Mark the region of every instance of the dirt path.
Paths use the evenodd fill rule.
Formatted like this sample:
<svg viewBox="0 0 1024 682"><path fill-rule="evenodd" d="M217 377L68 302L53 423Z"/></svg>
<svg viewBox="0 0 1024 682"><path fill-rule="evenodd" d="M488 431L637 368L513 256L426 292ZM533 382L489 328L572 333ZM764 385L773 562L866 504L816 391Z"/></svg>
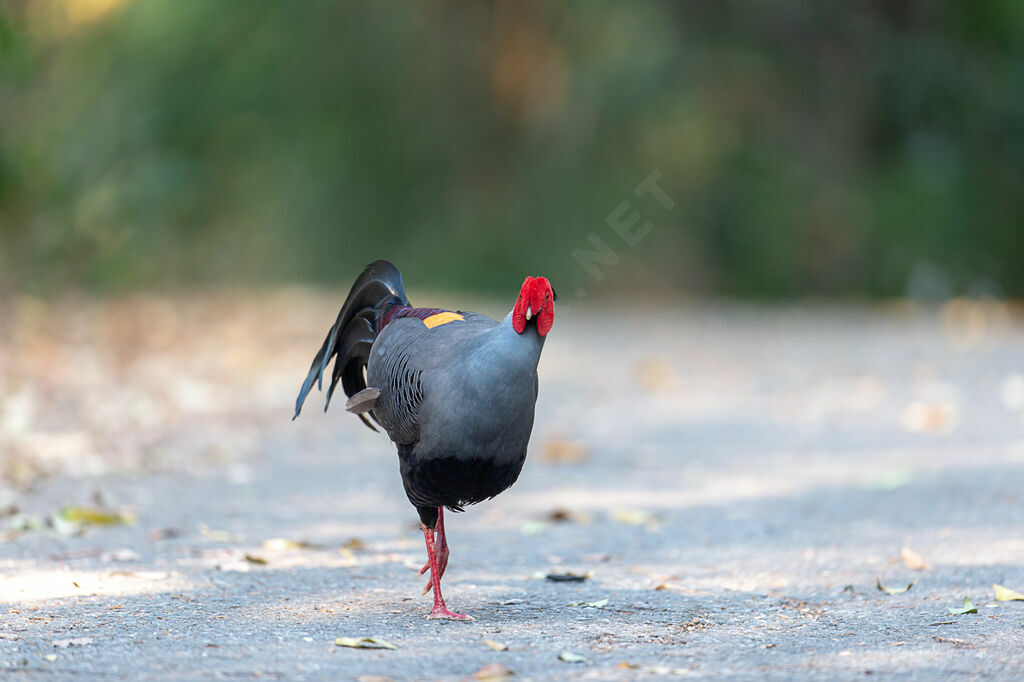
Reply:
<svg viewBox="0 0 1024 682"><path fill-rule="evenodd" d="M153 299L46 306L23 299L7 306L0 357L0 431L5 521L12 529L0 545L0 668L12 679L458 679L497 663L520 679L641 679L680 676L721 678L1011 677L1024 671L1024 601L995 601L992 583L1024 591L1024 330L1020 315L1001 306L953 305L936 315L911 311L691 309L678 312L561 310L543 360L537 428L524 474L512 490L447 521L453 556L445 584L449 605L478 619L468 624L426 621L430 603L416 574L425 554L389 443L340 410L321 414L318 395L297 422L288 422L293 396L333 312L336 297L286 291L256 300L225 296L198 302ZM135 525L94 526L46 520L68 505L131 515ZM362 650L334 646L335 637L381 637L395 650ZM564 571L593 575L580 583L552 582L543 576ZM950 615L966 595L978 613ZM878 578L888 587L915 586L890 596L875 588ZM564 651L586 660L561 661ZM484 639L509 647L495 652Z"/></svg>

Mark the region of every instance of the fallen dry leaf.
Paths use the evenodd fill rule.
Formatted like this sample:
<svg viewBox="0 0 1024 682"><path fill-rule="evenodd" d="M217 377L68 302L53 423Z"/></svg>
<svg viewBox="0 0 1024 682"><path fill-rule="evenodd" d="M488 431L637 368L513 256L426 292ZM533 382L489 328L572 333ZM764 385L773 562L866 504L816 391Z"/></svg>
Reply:
<svg viewBox="0 0 1024 682"><path fill-rule="evenodd" d="M570 572L558 573L550 573L545 576L547 580L558 582L582 582L592 577L594 573L591 571L585 574L578 574Z"/></svg>
<svg viewBox="0 0 1024 682"><path fill-rule="evenodd" d="M340 549L345 549L351 551L357 551L365 549L365 545L363 541L357 537L353 537L348 540L340 545Z"/></svg>
<svg viewBox="0 0 1024 682"><path fill-rule="evenodd" d="M563 661L569 663L589 663L588 659L580 655L568 651L564 651L559 654L558 658Z"/></svg>
<svg viewBox="0 0 1024 682"><path fill-rule="evenodd" d="M508 646L506 645L490 639L484 639L483 643L495 651L504 651L508 649Z"/></svg>
<svg viewBox="0 0 1024 682"><path fill-rule="evenodd" d="M265 565L268 563L266 559L252 554L246 553L244 556L245 560L251 563L259 565Z"/></svg>
<svg viewBox="0 0 1024 682"><path fill-rule="evenodd" d="M90 637L81 637L79 638L74 638L58 640L54 640L52 644L55 647L62 648L66 648L74 646L85 646L91 644L94 640Z"/></svg>
<svg viewBox="0 0 1024 682"><path fill-rule="evenodd" d="M646 511L633 509L619 509L613 511L611 515L612 520L623 525L643 525L656 523L658 521L657 517Z"/></svg>
<svg viewBox="0 0 1024 682"><path fill-rule="evenodd" d="M16 515L9 520L9 527L11 531L16 532L36 531L41 530L45 527L44 521L38 517L27 515Z"/></svg>
<svg viewBox="0 0 1024 682"><path fill-rule="evenodd" d="M592 523L593 519L589 515L563 508L556 508L547 515L545 520L554 523L564 523L569 522L582 524L586 525Z"/></svg>
<svg viewBox="0 0 1024 682"><path fill-rule="evenodd" d="M904 588L887 588L882 585L880 578L877 578L877 589L889 595L893 595L903 593L908 591L915 586L918 581L916 578Z"/></svg>
<svg viewBox="0 0 1024 682"><path fill-rule="evenodd" d="M937 642L950 644L956 648L973 648L972 644L963 640L943 637L939 636L933 636L933 639Z"/></svg>
<svg viewBox="0 0 1024 682"><path fill-rule="evenodd" d="M60 520L71 523L78 523L84 525L108 526L113 525L131 525L135 523L134 513L126 512L110 512L94 508L72 506L61 509L56 515Z"/></svg>
<svg viewBox="0 0 1024 682"><path fill-rule="evenodd" d="M544 445L540 457L541 462L560 464L575 464L585 462L589 457L586 447L582 443L560 438L551 438Z"/></svg>
<svg viewBox="0 0 1024 682"><path fill-rule="evenodd" d="M693 676L693 668L671 668L664 666L645 666L643 668L644 672L659 676Z"/></svg>
<svg viewBox="0 0 1024 682"><path fill-rule="evenodd" d="M172 572L162 571L112 571L107 574L111 576L128 577L149 580L163 580L172 576Z"/></svg>
<svg viewBox="0 0 1024 682"><path fill-rule="evenodd" d="M573 602L566 604L566 606L573 607L581 607L598 608L602 608L608 604L609 600L610 599L606 598L593 602L589 602L583 601Z"/></svg>
<svg viewBox="0 0 1024 682"><path fill-rule="evenodd" d="M371 637L361 637L357 638L345 637L339 637L334 640L334 644L338 646L354 648L377 649L397 649L396 646L382 639Z"/></svg>
<svg viewBox="0 0 1024 682"><path fill-rule="evenodd" d="M901 551L901 557L905 565L910 569L922 571L929 570L930 567L918 553L908 547L903 547Z"/></svg>
<svg viewBox="0 0 1024 682"><path fill-rule="evenodd" d="M570 521L570 512L567 510L562 508L558 508L553 510L547 515L546 520L552 522L565 522Z"/></svg>
<svg viewBox="0 0 1024 682"><path fill-rule="evenodd" d="M44 659L49 662L53 662L57 660L57 658L58 658L56 654L48 654L44 656Z"/></svg>
<svg viewBox="0 0 1024 682"><path fill-rule="evenodd" d="M228 531L211 529L206 523L199 523L199 529L201 534L204 538L218 542L233 543L238 543L242 539L237 535Z"/></svg>
<svg viewBox="0 0 1024 682"><path fill-rule="evenodd" d="M49 523L57 534L64 536L74 536L83 533L86 527L94 526L132 525L136 522L134 515L128 512L120 513L109 512L94 508L69 506L63 508L49 518Z"/></svg>
<svg viewBox="0 0 1024 682"><path fill-rule="evenodd" d="M100 560L103 562L135 562L140 561L140 555L136 552L127 548L115 550L106 552L103 552L100 556Z"/></svg>
<svg viewBox="0 0 1024 682"><path fill-rule="evenodd" d="M358 561L353 551L346 547L343 546L338 548L339 553L343 556L343 561L342 566L351 567L358 565Z"/></svg>
<svg viewBox="0 0 1024 682"><path fill-rule="evenodd" d="M973 605L969 598L965 596L963 600L962 606L957 608L951 607L947 609L950 615L961 615L974 613L978 613L977 607Z"/></svg>
<svg viewBox="0 0 1024 682"><path fill-rule="evenodd" d="M476 671L473 675L473 679L489 682L499 682L507 679L515 674L512 670L503 665L494 663L487 665Z"/></svg>
<svg viewBox="0 0 1024 682"><path fill-rule="evenodd" d="M1005 601L1020 600L1024 601L1024 593L1013 590L1010 589L998 584L993 584L993 588L995 593L995 597L997 601Z"/></svg>
<svg viewBox="0 0 1024 682"><path fill-rule="evenodd" d="M272 538L262 541L261 546L264 550L271 551L282 551L300 549L317 549L315 544L304 541L298 541L285 538Z"/></svg>
<svg viewBox="0 0 1024 682"><path fill-rule="evenodd" d="M160 528L151 530L148 534L149 539L156 541L180 537L181 533L180 529L172 527Z"/></svg>

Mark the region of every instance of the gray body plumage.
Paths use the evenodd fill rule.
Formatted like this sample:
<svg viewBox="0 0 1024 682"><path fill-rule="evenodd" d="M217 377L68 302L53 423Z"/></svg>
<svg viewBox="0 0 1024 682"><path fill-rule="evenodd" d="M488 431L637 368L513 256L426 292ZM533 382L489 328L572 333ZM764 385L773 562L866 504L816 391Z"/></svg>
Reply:
<svg viewBox="0 0 1024 682"><path fill-rule="evenodd" d="M512 328L509 315L501 324L484 315L464 312L465 321L454 321L429 329L419 318L394 319L374 341L367 368L367 385L382 391L371 412L397 445L418 445L423 457L451 455L469 457L487 455L504 462L524 452L532 427L537 390L536 368L544 340L532 329L519 336Z"/></svg>
<svg viewBox="0 0 1024 682"><path fill-rule="evenodd" d="M533 426L538 387L537 368L545 337L552 327L556 297L547 277L525 277L512 311L500 322L479 314L414 307L408 300L400 271L388 261L379 260L369 264L357 278L309 368L296 399L293 419L297 418L314 385L321 391L325 375L329 376L324 409L328 407L339 381L348 399L344 407L376 432L372 420L382 427L396 445L401 476L408 499L418 510L429 559L419 573L430 571L431 579L424 591L434 590L434 606L429 617L463 621L473 618L448 609L441 594L441 578L448 564L449 552L443 522L443 508L461 512L463 507L495 496L516 482L524 463Z"/></svg>
<svg viewBox="0 0 1024 682"><path fill-rule="evenodd" d="M465 318L430 328L417 318L395 319L382 330L371 348L367 369L367 386L381 390L371 413L398 446L407 492L416 506L447 506L455 508L495 496L514 482L524 461L533 424L537 389L537 367L544 340L532 326L519 335L512 329L511 314L499 323L484 315L463 312ZM420 490L417 479L422 479L424 489Z"/></svg>

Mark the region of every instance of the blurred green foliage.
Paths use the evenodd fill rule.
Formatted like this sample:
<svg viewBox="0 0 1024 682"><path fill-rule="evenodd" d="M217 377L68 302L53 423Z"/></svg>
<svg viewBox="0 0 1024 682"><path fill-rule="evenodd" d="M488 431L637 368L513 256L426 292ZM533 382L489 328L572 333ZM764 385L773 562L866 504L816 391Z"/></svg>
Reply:
<svg viewBox="0 0 1024 682"><path fill-rule="evenodd" d="M526 274L550 274L559 289L677 291L746 296L901 294L921 267L953 294L981 280L1016 296L1024 293L1024 6L1020 0L953 1L773 2L762 0L699 2L272 2L268 0L41 0L0 5L0 284L29 291L305 281L347 284L360 266L381 256L395 261L416 285L509 289ZM570 254L593 234L605 240L621 260L595 284ZM605 219L626 200L655 228L635 247L626 246ZM653 169L676 204L672 210L632 191Z"/></svg>

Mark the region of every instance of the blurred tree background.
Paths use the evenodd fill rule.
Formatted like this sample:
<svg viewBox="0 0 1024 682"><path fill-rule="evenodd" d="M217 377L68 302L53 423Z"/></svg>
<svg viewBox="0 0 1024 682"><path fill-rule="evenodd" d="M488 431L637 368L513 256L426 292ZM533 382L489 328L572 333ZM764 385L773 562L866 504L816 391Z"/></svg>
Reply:
<svg viewBox="0 0 1024 682"><path fill-rule="evenodd" d="M634 290L736 296L889 296L915 289L940 296L978 289L1024 295L1024 3L1019 0L954 1L772 2L765 0L678 2L276 2L257 0L0 0L0 286L32 292L305 282L347 285L358 268L379 256L394 260L417 285L507 290L528 273L550 273L559 289L592 284L570 253L598 234L622 257L601 286L606 293ZM627 247L605 221L624 199L655 227L636 247ZM632 191L653 169L676 204L671 211Z"/></svg>

